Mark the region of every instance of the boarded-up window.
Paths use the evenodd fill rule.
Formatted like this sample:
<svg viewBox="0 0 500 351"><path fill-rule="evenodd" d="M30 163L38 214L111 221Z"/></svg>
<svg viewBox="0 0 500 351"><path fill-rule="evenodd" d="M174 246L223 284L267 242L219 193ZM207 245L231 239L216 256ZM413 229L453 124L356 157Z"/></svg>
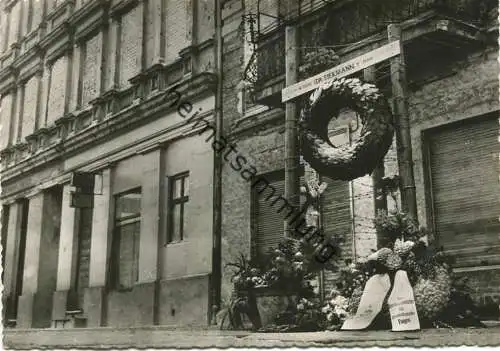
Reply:
<svg viewBox="0 0 500 351"><path fill-rule="evenodd" d="M268 254L270 250L278 247L279 242L283 240L284 236L284 219L291 221L300 213L300 208L293 210L285 200L285 174L284 170L278 171L263 175L259 179L265 179L265 181L260 180L254 182L255 186L252 187L252 201L253 205L252 218L253 225L252 236L252 255L255 257L262 257ZM300 185L304 185L303 169L301 169ZM301 203L305 203L305 198L301 196ZM300 223L300 219L293 222L296 224Z"/></svg>
<svg viewBox="0 0 500 351"><path fill-rule="evenodd" d="M49 126L56 120L64 115L65 108L66 92L67 70L67 58L64 56L56 60L51 67L48 102L47 113L47 125Z"/></svg>
<svg viewBox="0 0 500 351"><path fill-rule="evenodd" d="M82 63L81 61L82 68L81 75L82 73L81 84L82 84L80 101L82 106L86 106L90 101L94 99L99 95L101 74L101 62L102 40L101 33L93 37L81 46L82 54Z"/></svg>
<svg viewBox="0 0 500 351"><path fill-rule="evenodd" d="M31 77L27 82L24 87L24 96L22 122L21 133L21 137L23 140L27 136L32 134L35 130L36 118L37 96L38 96L37 91L38 86L37 81L37 77Z"/></svg>
<svg viewBox="0 0 500 351"><path fill-rule="evenodd" d="M457 259L456 266L470 266L500 263L500 246L499 242L500 228L500 187L499 180L500 168L499 119L497 113L437 129L430 132L428 136L429 181L432 192L432 204L434 223L439 244Z"/></svg>
<svg viewBox="0 0 500 351"><path fill-rule="evenodd" d="M115 287L119 289L130 289L138 279L139 244L140 234L141 200L141 189L139 188L116 196L115 201L115 224L113 252L114 270L112 278L115 283Z"/></svg>
<svg viewBox="0 0 500 351"><path fill-rule="evenodd" d="M120 43L121 47L120 52L120 85L123 87L129 84L129 79L140 73L142 66L142 55L143 23L142 6L139 5L121 17L121 32Z"/></svg>
<svg viewBox="0 0 500 351"><path fill-rule="evenodd" d="M1 125L0 140L1 144L0 149L6 148L9 144L10 132L12 121L11 115L12 111L12 94L2 96L0 104Z"/></svg>

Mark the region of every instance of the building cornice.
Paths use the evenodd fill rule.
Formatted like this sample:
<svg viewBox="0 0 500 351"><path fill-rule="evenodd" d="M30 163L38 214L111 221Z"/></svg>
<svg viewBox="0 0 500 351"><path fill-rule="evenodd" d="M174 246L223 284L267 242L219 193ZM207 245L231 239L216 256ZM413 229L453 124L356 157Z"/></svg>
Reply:
<svg viewBox="0 0 500 351"><path fill-rule="evenodd" d="M73 15L69 20L69 25L74 28L75 41L79 42L84 41L91 36L95 34L108 24L108 8L109 4L105 1L103 2L93 1L95 2L90 2L73 14Z"/></svg>
<svg viewBox="0 0 500 351"><path fill-rule="evenodd" d="M83 118L82 116L73 114L66 116L51 128L39 130L36 144L42 146L34 150L28 147L20 151L16 145L1 151L2 158L10 158L14 152L16 162L4 168L1 175L3 182L11 181L27 172L31 172L51 161L67 158L104 141L117 136L125 131L148 123L161 116L175 111L174 96L166 92L173 89L179 92L185 101L193 101L208 96L213 95L216 79L212 73L202 73L171 86L156 94L146 97L139 102L128 107L109 117L97 122L82 126L82 129L66 136L61 132L68 121L72 122L76 119ZM88 110L81 115L90 115ZM173 128L180 128L184 123ZM95 109L94 114L99 110Z"/></svg>
<svg viewBox="0 0 500 351"><path fill-rule="evenodd" d="M16 84L16 80L17 70L12 67L7 67L9 68L1 71L0 72L0 95L3 95L7 93L14 88L15 88Z"/></svg>
<svg viewBox="0 0 500 351"><path fill-rule="evenodd" d="M110 8L110 13L109 13L111 17L118 17L129 11L139 3L139 0L123 0L119 1L116 1Z"/></svg>

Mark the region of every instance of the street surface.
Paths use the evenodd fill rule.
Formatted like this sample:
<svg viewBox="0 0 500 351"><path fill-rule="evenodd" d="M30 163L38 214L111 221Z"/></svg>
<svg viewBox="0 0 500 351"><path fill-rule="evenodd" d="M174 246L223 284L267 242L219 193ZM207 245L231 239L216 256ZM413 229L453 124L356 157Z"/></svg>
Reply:
<svg viewBox="0 0 500 351"><path fill-rule="evenodd" d="M212 330L196 331L177 330L161 327L113 329L109 328L93 329L49 329L33 331L17 330L4 331L4 349L21 349L40 348L52 349L73 347L94 349L135 347L140 348L187 348L198 347L202 348L215 347L219 348L236 347L355 347L384 346L411 346L415 347L430 346L453 346L466 345L491 346L500 345L500 326L495 326L483 329L435 329L412 332L399 333L388 331L355 331L300 333L258 333L223 331Z"/></svg>

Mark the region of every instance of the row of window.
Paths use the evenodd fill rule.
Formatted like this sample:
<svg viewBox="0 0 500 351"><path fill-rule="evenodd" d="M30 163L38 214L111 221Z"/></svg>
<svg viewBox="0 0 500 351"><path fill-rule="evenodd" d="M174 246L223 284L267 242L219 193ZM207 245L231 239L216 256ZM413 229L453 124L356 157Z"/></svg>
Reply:
<svg viewBox="0 0 500 351"><path fill-rule="evenodd" d="M110 288L120 290L131 289L138 280L140 237L142 204L142 192L140 187L115 195L114 200L114 212L110 272ZM22 219L19 227L13 228L19 236L16 257L17 275L13 278L15 280L11 298L6 304L8 318L15 318L17 307L17 297L22 295L26 241L28 232L27 227L29 212L29 200L23 199L18 202L17 210L12 211L12 206L2 205L0 215L2 221L1 232L1 245L5 250L10 229L8 226L14 224L9 218L13 215ZM189 200L189 172L183 172L167 178L168 186L168 222L166 244L177 243L184 240L185 214L185 209ZM92 219L92 209L85 208L80 210L78 230L78 253L76 259L76 279L74 288L79 291L88 286L90 262L90 251ZM60 228L62 197L62 186L57 186L46 191L51 195L51 219L55 224L53 240L59 237ZM5 264L5 253L2 257L2 283L7 284L4 280ZM78 303L83 304L83 295ZM53 244L58 246L57 241Z"/></svg>
<svg viewBox="0 0 500 351"><path fill-rule="evenodd" d="M5 10L5 13L1 16L0 23L1 43L0 48L2 53L8 50L11 44L17 42L19 38L29 33L39 25L42 19L43 6L43 2L39 0L26 0L22 1L18 1L13 5Z"/></svg>
<svg viewBox="0 0 500 351"><path fill-rule="evenodd" d="M138 279L139 248L140 236L141 206L141 188L136 188L115 196L115 211L113 241L113 254L111 272L111 278L113 286L119 289L131 289ZM185 215L185 208L189 200L189 172L185 172L169 177L168 184L168 223L166 244L183 241L184 237Z"/></svg>
<svg viewBox="0 0 500 351"><path fill-rule="evenodd" d="M0 15L0 52L2 53L8 50L12 44L36 30L41 23L45 14L49 14L61 5L65 3L65 0L19 0L6 7ZM76 0L74 3L76 9L80 8L91 0Z"/></svg>
<svg viewBox="0 0 500 351"><path fill-rule="evenodd" d="M0 102L0 123L3 127L0 149L17 143L24 142L26 137L43 127L50 127L57 120L69 112L86 108L90 102L108 90L115 88L123 89L130 85L129 80L151 65L158 54L155 43L150 38L157 29L153 19L144 20L145 16L153 16L151 9L139 4L121 15L108 29L97 29L78 42L71 52L47 62L43 72L23 79L18 86L2 94ZM169 10L161 20L173 24L166 29L167 35L157 40L167 40L160 55L165 57L167 63L173 62L179 58L179 52L192 44L192 34L193 10L189 1L180 5L170 1ZM25 7L32 8L40 5L37 0L26 1ZM10 16L8 21L12 24L2 24L12 28L15 17ZM13 12L21 2L19 2L8 10ZM208 7L199 7L203 11L209 11ZM186 60L186 64L191 65L191 60ZM185 68L188 74L192 67ZM117 46L111 49L113 41ZM155 1L150 6L159 5Z"/></svg>

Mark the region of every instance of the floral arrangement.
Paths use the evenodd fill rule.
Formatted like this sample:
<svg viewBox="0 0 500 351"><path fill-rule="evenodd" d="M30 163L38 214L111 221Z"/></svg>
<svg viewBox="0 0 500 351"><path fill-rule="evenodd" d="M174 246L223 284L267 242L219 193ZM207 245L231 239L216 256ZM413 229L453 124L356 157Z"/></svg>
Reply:
<svg viewBox="0 0 500 351"><path fill-rule="evenodd" d="M319 244L291 238L286 238L279 243L278 247L270 251L266 258L253 263L241 253L235 262L229 263L227 267L233 268L232 281L234 288L234 296L231 303L227 304L223 314L222 321L229 321L232 329L243 328L238 316L243 313L248 315L250 319L256 320L252 309L255 305L255 289L268 288L279 291L288 297L288 307L275 316L275 324L266 328L253 328L263 331L308 331L323 330L326 326L326 321L322 313L318 295L314 291L311 281L315 278L317 273L327 263L319 263L314 255L315 251L318 250ZM258 323L252 322L255 327Z"/></svg>
<svg viewBox="0 0 500 351"><path fill-rule="evenodd" d="M335 261L333 258L325 262L319 262L315 256L316 252L321 249L321 243L315 242L310 243L305 240L299 240L291 238L285 238L279 243L277 248L271 250L267 256L258 262L252 262L241 253L236 262L229 263L225 266L235 268L231 280L234 285L236 290L242 290L261 287L272 287L284 289L294 289L306 286L306 282L314 277L322 268L335 266ZM339 245L333 238L330 242L334 245Z"/></svg>
<svg viewBox="0 0 500 351"><path fill-rule="evenodd" d="M315 331L324 330L326 326L326 321L324 315L321 311L318 297L300 297L295 303L291 303L286 310L277 314L274 319L274 324L264 327L260 331L282 332Z"/></svg>
<svg viewBox="0 0 500 351"><path fill-rule="evenodd" d="M262 274L259 269L254 266L244 255L240 253L236 262L227 263L226 267L236 268L231 278L231 282L232 282L236 291L239 291L259 286L265 286L266 283Z"/></svg>
<svg viewBox="0 0 500 351"><path fill-rule="evenodd" d="M349 300L340 294L337 290L333 290L325 306L321 310L321 311L325 317L327 326L326 325L326 329L331 330L335 330L340 328L345 320L349 314Z"/></svg>
<svg viewBox="0 0 500 351"><path fill-rule="evenodd" d="M268 261L268 268L265 274L265 278L269 285L270 286L280 286L284 287L291 286L300 286L304 280L310 278L310 274L307 270L304 253L302 251L300 246L294 239L287 238L278 244L278 248L271 251L267 259Z"/></svg>
<svg viewBox="0 0 500 351"><path fill-rule="evenodd" d="M397 211L390 213L380 213L375 220L375 225L380 232L390 238L386 247L380 249L354 264L347 260L345 267L341 269L339 281L336 288L332 291L330 299L322 310L328 323L327 329L338 329L349 315L355 314L361 299L366 281L375 274L383 274L388 273L392 281L397 270L405 270L413 288L415 303L420 321L422 327L457 325L481 325L475 314L476 310L469 295L465 284L454 279L451 268L452 260L443 253L442 249L437 249L427 244L427 230L418 227L407 214ZM373 328L385 328L390 325L389 310L386 299L381 312L374 322Z"/></svg>
<svg viewBox="0 0 500 351"><path fill-rule="evenodd" d="M297 303L296 308L295 322L298 330L306 331L310 331L323 330L325 325L325 320L323 315L320 310L320 304L318 299L310 298L300 298Z"/></svg>
<svg viewBox="0 0 500 351"><path fill-rule="evenodd" d="M317 271L309 269L313 264L314 258L308 258L304 252L304 244L299 241L289 238L287 238L278 244L278 248L271 251L267 257L258 264L246 259L244 255L240 254L236 262L228 263L227 267L235 268L231 280L234 285L236 291L240 291L255 288L271 287L286 290L298 291L302 289L309 289L308 280L313 279Z"/></svg>
<svg viewBox="0 0 500 351"><path fill-rule="evenodd" d="M405 270L413 290L418 315L421 327L444 326L483 326L477 317L477 310L470 296L470 290L465 282L454 277L451 267L453 260L446 256L442 250L427 242L432 238L426 228L419 228L408 215L399 211L395 211L388 213L380 212L374 223L379 232L387 238L386 245L355 263L347 259L341 268L336 286L322 304L318 295L314 293L310 282L315 276L318 267L310 250L314 250L314 245L290 238L283 240L276 249L271 251L266 262L260 266L254 264L241 255L237 262L228 265L236 268L232 279L236 292L246 291L261 287L275 288L284 292L289 299L288 307L275 316L275 324L260 331L295 331L336 330L340 328L346 319L356 313L367 281L375 274L388 274L392 281L397 270ZM235 303L231 307L230 320L236 320L238 326L237 311L250 311L248 295L236 293ZM387 302L388 294L381 311L370 328L381 329L390 327L390 314ZM255 317L250 313L250 318Z"/></svg>

